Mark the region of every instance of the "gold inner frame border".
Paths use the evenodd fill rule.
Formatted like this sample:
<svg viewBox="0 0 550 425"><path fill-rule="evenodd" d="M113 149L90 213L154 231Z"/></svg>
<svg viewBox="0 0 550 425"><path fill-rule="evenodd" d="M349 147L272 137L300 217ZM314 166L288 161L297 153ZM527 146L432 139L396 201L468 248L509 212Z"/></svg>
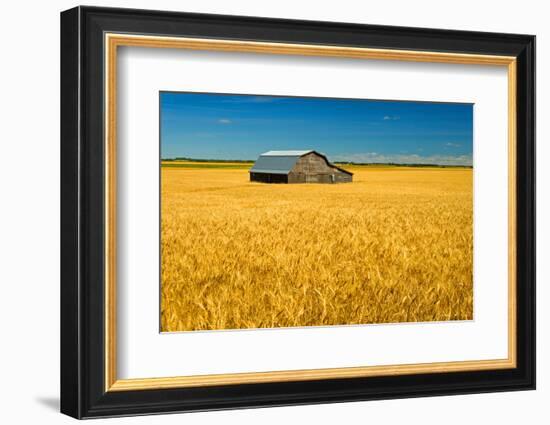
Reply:
<svg viewBox="0 0 550 425"><path fill-rule="evenodd" d="M126 391L279 382L367 377L491 370L515 368L517 363L516 344L516 256L517 252L516 217L516 145L517 141L516 122L516 89L517 85L516 58L512 56L505 56L350 47L211 39L171 37L106 33L104 37L105 57L104 69L105 75L105 129L104 136L105 158L105 273L104 277L105 301L105 366L104 375L105 391ZM400 61L502 66L507 67L508 77L508 357L504 359L371 366L224 374L142 378L136 379L118 379L116 370L117 358L116 289L116 147L117 50L120 46L239 52L288 55L317 56Z"/></svg>

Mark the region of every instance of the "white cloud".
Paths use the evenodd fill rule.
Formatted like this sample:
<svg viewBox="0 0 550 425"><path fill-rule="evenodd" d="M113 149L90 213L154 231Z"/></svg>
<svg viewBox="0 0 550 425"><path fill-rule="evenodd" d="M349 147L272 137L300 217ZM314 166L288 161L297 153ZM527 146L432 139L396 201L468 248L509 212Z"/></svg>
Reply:
<svg viewBox="0 0 550 425"><path fill-rule="evenodd" d="M329 158L333 161L340 162L374 163L416 164L445 165L466 165L471 166L473 162L471 155L429 155L407 154L378 154L375 152L367 152L365 153L360 153L333 155Z"/></svg>
<svg viewBox="0 0 550 425"><path fill-rule="evenodd" d="M225 118L223 118L218 120L218 123L223 124L231 124L232 122L232 120Z"/></svg>
<svg viewBox="0 0 550 425"><path fill-rule="evenodd" d="M383 120L387 120L386 121L390 120L395 121L395 120L399 120L400 118L399 116L385 115L383 118Z"/></svg>

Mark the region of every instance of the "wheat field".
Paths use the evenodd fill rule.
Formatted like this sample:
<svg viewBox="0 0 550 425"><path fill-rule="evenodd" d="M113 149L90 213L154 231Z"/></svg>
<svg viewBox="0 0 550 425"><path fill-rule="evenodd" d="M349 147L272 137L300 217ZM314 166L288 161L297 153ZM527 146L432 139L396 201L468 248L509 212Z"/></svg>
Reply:
<svg viewBox="0 0 550 425"><path fill-rule="evenodd" d="M354 173L354 183L332 185L328 184L272 185L248 182L248 165L212 167L172 164L161 169L161 331L182 331L430 321L469 320L473 319L473 216L472 169L358 166L345 167Z"/></svg>

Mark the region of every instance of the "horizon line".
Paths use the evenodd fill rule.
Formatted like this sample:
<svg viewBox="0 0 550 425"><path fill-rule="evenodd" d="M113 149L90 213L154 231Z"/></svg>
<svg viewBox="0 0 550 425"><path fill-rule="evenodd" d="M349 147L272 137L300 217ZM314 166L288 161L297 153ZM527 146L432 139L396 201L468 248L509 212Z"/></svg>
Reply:
<svg viewBox="0 0 550 425"><path fill-rule="evenodd" d="M460 167L473 168L473 164L451 164L429 163L417 162L419 163L395 162L368 162L346 161L330 161L336 164L359 165L384 165L405 166L420 167L418 166L439 167ZM204 163L213 162L255 162L257 159L226 159L204 158L178 157L164 158L160 158L161 161L175 161L180 160L200 162L206 162Z"/></svg>

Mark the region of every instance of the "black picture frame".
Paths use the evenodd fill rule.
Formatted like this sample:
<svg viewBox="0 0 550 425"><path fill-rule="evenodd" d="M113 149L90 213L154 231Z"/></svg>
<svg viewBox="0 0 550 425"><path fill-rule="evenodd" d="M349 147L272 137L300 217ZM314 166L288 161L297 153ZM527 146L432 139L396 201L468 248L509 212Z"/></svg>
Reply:
<svg viewBox="0 0 550 425"><path fill-rule="evenodd" d="M535 389L535 37L530 35L504 34L321 22L91 7L77 7L61 13L61 412L76 418L81 418L321 403ZM105 392L104 287L104 204L105 172L103 139L104 135L104 36L106 32L128 33L339 46L512 56L517 58L517 336L517 367L511 369L287 382L110 392Z"/></svg>

